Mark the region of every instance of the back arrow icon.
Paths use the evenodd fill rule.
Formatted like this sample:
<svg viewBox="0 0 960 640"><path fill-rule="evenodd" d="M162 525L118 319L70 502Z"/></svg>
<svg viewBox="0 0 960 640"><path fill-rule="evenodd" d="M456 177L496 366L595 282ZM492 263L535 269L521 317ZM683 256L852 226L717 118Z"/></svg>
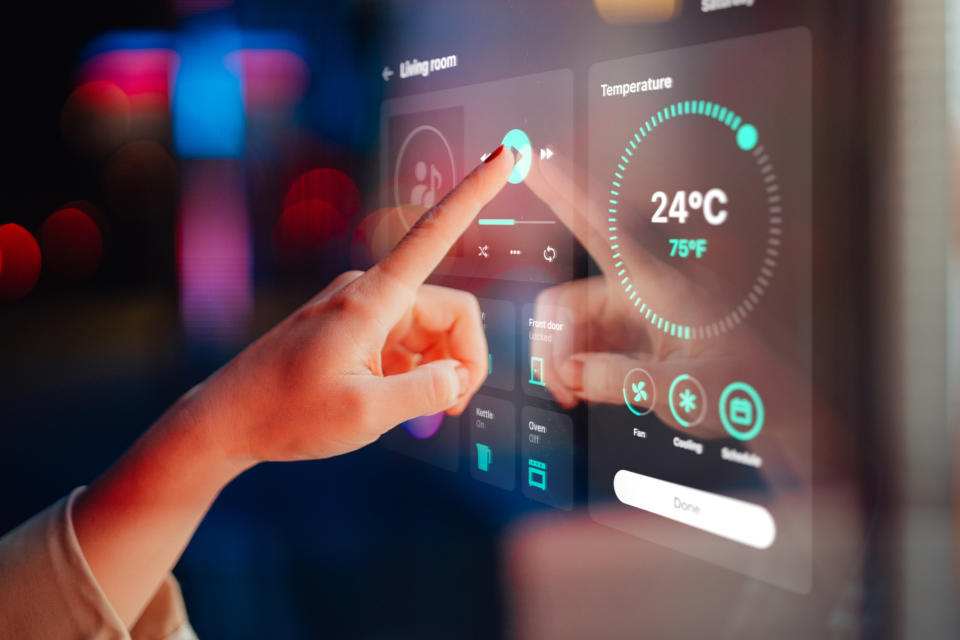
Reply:
<svg viewBox="0 0 960 640"><path fill-rule="evenodd" d="M394 72L389 66L385 66L382 71L382 77L385 82L389 81Z"/></svg>

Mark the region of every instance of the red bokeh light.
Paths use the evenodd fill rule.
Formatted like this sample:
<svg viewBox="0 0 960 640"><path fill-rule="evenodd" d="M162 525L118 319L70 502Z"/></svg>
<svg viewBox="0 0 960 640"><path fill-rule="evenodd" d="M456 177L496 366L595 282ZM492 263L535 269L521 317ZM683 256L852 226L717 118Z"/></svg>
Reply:
<svg viewBox="0 0 960 640"><path fill-rule="evenodd" d="M353 218L361 212L362 204L360 193L351 179L344 173L335 169L323 168L309 171L296 179L288 190L284 200L284 210L288 209L293 205L306 200L319 200L329 203L343 216L348 220Z"/></svg>
<svg viewBox="0 0 960 640"><path fill-rule="evenodd" d="M85 61L80 69L78 79L81 84L97 81L108 81L114 83L129 96L135 96L146 93L160 95L166 100L169 95L170 76L178 61L177 54L167 49L123 49L101 53Z"/></svg>
<svg viewBox="0 0 960 640"><path fill-rule="evenodd" d="M284 258L295 262L308 259L333 238L343 233L347 227L346 220L334 206L322 200L304 200L287 207L276 223L275 236L278 253Z"/></svg>
<svg viewBox="0 0 960 640"><path fill-rule="evenodd" d="M22 298L35 286L40 274L42 258L39 246L31 233L19 225L11 223L0 226L0 251L3 255L3 266L0 272L0 301L10 301Z"/></svg>
<svg viewBox="0 0 960 640"><path fill-rule="evenodd" d="M100 229L94 220L80 209L74 208L66 208L58 211L49 216L42 226L40 238L44 259L45 272L60 280L69 281L80 281L91 277L99 267L103 250L103 244Z"/></svg>
<svg viewBox="0 0 960 640"><path fill-rule="evenodd" d="M379 209L366 216L355 229L351 246L351 261L355 268L366 268L383 259L409 230L427 209L421 205L406 205L402 207L388 207Z"/></svg>
<svg viewBox="0 0 960 640"><path fill-rule="evenodd" d="M131 121L131 106L129 96L113 82L93 81L80 85L67 100L61 114L61 129L64 137L73 148L80 152L92 155L102 155L118 147L125 142L129 134Z"/></svg>
<svg viewBox="0 0 960 640"><path fill-rule="evenodd" d="M58 210L71 209L78 209L88 216L97 226L99 230L102 242L104 254L109 249L112 233L112 228L107 217L100 208L88 201L84 200L75 200L66 203L59 207Z"/></svg>

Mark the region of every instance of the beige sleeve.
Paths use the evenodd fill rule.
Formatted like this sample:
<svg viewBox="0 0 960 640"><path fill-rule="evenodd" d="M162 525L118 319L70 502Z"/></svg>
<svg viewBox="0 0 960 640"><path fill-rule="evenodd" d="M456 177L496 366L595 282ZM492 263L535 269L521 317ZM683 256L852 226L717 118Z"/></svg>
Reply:
<svg viewBox="0 0 960 640"><path fill-rule="evenodd" d="M83 488L79 489L0 539L0 637L45 640L72 640L81 638L95 640L197 640L188 622L179 587L172 575L168 575L131 632L127 630L100 588L85 559L74 532L71 517L73 503Z"/></svg>

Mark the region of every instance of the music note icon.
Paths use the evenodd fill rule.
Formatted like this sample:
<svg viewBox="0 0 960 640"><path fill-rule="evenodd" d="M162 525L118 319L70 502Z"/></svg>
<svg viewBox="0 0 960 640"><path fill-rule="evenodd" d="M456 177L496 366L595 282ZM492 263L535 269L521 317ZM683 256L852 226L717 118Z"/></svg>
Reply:
<svg viewBox="0 0 960 640"><path fill-rule="evenodd" d="M420 161L416 164L414 173L418 184L411 190L410 203L417 205L422 205L429 208L436 202L438 192L443 183L443 178L441 172L432 164L429 165L429 184L425 184L427 177L427 163Z"/></svg>

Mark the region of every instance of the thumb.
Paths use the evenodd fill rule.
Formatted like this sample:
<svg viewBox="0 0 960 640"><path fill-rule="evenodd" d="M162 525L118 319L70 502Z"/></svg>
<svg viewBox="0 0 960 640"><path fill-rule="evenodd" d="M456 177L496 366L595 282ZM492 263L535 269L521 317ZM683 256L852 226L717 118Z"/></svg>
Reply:
<svg viewBox="0 0 960 640"><path fill-rule="evenodd" d="M580 400L596 403L619 405L627 404L624 390L628 376L636 369L642 369L655 384L647 397L632 404L638 407L650 408L666 424L675 428L681 427L673 417L670 407L670 385L679 375L693 372L712 389L718 386L717 380L723 380L729 368L722 361L698 363L688 358L680 358L664 361L645 355L632 356L620 353L579 353L570 357L561 364L559 371L562 380ZM723 430L713 411L703 423L705 435L723 435Z"/></svg>
<svg viewBox="0 0 960 640"><path fill-rule="evenodd" d="M385 412L384 418L392 426L411 419L448 410L456 404L470 388L470 375L468 369L458 361L453 359L443 359L420 365L405 373L382 377L375 387L378 400Z"/></svg>
<svg viewBox="0 0 960 640"><path fill-rule="evenodd" d="M625 354L615 353L590 352L576 354L566 359L560 366L559 373L561 380L579 398L585 401L612 404L624 404L622 390L625 377L632 369L649 365L649 363L640 364L638 360Z"/></svg>

